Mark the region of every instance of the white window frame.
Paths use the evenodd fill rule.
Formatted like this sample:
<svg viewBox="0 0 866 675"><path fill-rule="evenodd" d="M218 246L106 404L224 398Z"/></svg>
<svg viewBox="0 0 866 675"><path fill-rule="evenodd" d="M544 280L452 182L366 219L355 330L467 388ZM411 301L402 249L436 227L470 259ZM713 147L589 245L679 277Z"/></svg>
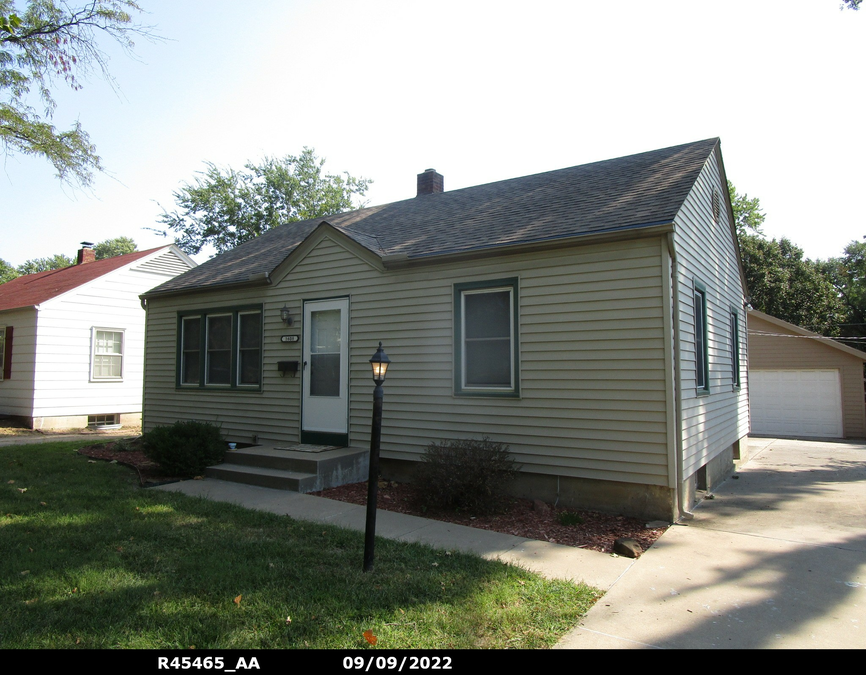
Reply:
<svg viewBox="0 0 866 675"><path fill-rule="evenodd" d="M454 395L465 395L519 397L519 356L518 333L518 300L519 286L517 278L455 284L454 289L455 317L455 352ZM509 385L481 384L467 384L466 369L468 359L466 350L467 340L465 333L466 321L465 298L468 296L502 292L507 292L509 297L509 347L510 381Z"/></svg>
<svg viewBox="0 0 866 675"><path fill-rule="evenodd" d="M115 328L95 326L91 328L91 345L90 382L122 382L124 375L126 346L125 329L121 328ZM120 354L112 353L107 353L103 354L97 353L98 335L99 332L106 333L119 333L121 336L120 342L121 348ZM120 376L100 376L96 374L96 360L101 356L120 357Z"/></svg>

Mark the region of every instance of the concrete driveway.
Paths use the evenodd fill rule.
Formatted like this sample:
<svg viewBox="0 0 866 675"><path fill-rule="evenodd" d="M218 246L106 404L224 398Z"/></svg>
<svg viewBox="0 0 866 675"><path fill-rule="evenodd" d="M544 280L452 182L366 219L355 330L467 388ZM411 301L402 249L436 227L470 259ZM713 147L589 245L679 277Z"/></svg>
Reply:
<svg viewBox="0 0 866 675"><path fill-rule="evenodd" d="M590 612L580 626L563 639L558 648L866 648L866 444L767 439L751 439L758 453L719 488L714 497L696 507L694 520L669 529L652 548L634 563Z"/></svg>

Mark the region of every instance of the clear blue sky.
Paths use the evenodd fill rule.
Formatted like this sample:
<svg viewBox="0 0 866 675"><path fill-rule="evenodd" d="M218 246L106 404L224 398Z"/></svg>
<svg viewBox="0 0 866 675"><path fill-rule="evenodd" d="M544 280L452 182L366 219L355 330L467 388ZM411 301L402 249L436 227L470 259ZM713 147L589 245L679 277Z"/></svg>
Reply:
<svg viewBox="0 0 866 675"><path fill-rule="evenodd" d="M246 161L298 153L307 145L327 160L325 169L374 179L366 200L375 205L414 196L416 174L431 166L444 175L448 190L719 136L728 174L739 190L762 199L768 236L788 236L814 259L839 255L848 242L866 235L863 212L864 154L862 65L866 40L866 12L839 11L839 0L792 0L788 2L625 0L617 2L400 1L302 0L241 3L218 0L141 0L144 17L166 41L137 43L134 59L107 45L118 93L94 76L77 93L58 88L55 124L63 129L76 119L89 131L108 171L86 192L61 185L45 161L18 155L5 157L0 174L0 257L13 264L58 253L73 255L80 241L130 235L144 249L166 242L142 228L155 227L161 206L173 207L172 192L202 169L204 160L240 168Z"/></svg>

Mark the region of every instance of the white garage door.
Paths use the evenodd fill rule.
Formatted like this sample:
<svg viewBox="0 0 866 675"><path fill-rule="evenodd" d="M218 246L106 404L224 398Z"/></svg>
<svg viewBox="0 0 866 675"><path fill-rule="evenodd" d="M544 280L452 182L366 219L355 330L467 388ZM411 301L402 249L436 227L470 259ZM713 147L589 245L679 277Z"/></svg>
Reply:
<svg viewBox="0 0 866 675"><path fill-rule="evenodd" d="M752 433L766 435L800 436L842 438L842 408L840 378L838 370L754 370L749 372L749 390L752 426Z"/></svg>

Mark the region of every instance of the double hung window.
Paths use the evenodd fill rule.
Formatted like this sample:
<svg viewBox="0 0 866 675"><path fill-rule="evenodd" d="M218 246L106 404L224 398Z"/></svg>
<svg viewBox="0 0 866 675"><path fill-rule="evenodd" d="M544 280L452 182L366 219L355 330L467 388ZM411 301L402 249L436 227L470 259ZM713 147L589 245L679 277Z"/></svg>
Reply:
<svg viewBox="0 0 866 675"><path fill-rule="evenodd" d="M731 314L731 354L732 376L732 382L734 387L738 387L741 385L740 376L740 351L739 328L739 313L732 309Z"/></svg>
<svg viewBox="0 0 866 675"><path fill-rule="evenodd" d="M13 330L11 326L0 326L0 381L11 378L11 359L12 337Z"/></svg>
<svg viewBox="0 0 866 675"><path fill-rule="evenodd" d="M707 306L706 289L695 281L693 300L694 298L694 312L696 388L699 393L709 393L709 361L707 319Z"/></svg>
<svg viewBox="0 0 866 675"><path fill-rule="evenodd" d="M214 310L180 314L178 324L178 370L177 377L179 386L248 388L259 389L262 381L262 306L250 307Z"/></svg>
<svg viewBox="0 0 866 675"><path fill-rule="evenodd" d="M92 332L91 381L121 381L123 376L124 338L124 329L108 329L93 327Z"/></svg>
<svg viewBox="0 0 866 675"><path fill-rule="evenodd" d="M455 393L469 395L519 396L518 306L517 297L519 281L515 278L500 280L459 284L454 285L455 375Z"/></svg>

